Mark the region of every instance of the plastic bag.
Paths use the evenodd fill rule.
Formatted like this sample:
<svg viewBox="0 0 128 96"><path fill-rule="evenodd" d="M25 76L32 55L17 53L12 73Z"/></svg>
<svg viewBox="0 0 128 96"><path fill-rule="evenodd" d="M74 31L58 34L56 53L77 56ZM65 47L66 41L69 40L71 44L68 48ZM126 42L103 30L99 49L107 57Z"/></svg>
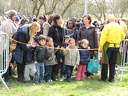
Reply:
<svg viewBox="0 0 128 96"><path fill-rule="evenodd" d="M91 59L89 63L88 62L88 66L87 71L91 73L97 73L99 69L99 61L94 59Z"/></svg>

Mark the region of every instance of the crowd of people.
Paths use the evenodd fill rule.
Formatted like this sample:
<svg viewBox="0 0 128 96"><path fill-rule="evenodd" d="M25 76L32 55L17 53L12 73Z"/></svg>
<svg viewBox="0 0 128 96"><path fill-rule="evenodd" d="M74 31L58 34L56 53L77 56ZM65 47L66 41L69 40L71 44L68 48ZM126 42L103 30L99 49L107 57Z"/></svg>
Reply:
<svg viewBox="0 0 128 96"><path fill-rule="evenodd" d="M128 34L127 26L125 22L120 19L116 19L112 14L108 16L107 22L100 23L96 21L92 22L91 16L87 14L80 19L72 18L70 20L64 21L59 14L52 14L48 16L40 15L37 19L35 15L30 15L29 19L25 15L21 16L14 10L9 10L6 15L1 23L1 30L6 33L7 33L10 38L10 51L11 57L10 55L11 62L10 60L8 71L2 76L6 82L10 82L10 77L16 69L17 66L17 82L28 82L32 80L35 83L42 83L47 82L58 81L57 77L59 74L61 78L65 77L68 82L72 82L71 75L72 77L74 67L77 67L77 71L75 80L79 81L80 80L91 79L91 73L87 71L89 61L98 55L98 49L102 54L101 75L101 79L98 81L105 81L114 82L115 68L116 64L117 64L116 60L118 59L117 55L119 51L120 43ZM109 68L109 78L108 75L108 66ZM89 50L93 48L95 50Z"/></svg>

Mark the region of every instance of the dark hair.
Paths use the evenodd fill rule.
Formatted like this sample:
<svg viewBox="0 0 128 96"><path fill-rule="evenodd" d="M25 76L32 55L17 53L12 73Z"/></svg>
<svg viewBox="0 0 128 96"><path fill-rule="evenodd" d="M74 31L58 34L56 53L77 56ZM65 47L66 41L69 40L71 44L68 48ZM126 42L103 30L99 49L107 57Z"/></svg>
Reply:
<svg viewBox="0 0 128 96"><path fill-rule="evenodd" d="M52 22L54 17L54 14L50 14L52 15L49 15L48 19L48 23L51 25Z"/></svg>
<svg viewBox="0 0 128 96"><path fill-rule="evenodd" d="M99 28L99 26L98 21L94 21L92 24L97 28Z"/></svg>
<svg viewBox="0 0 128 96"><path fill-rule="evenodd" d="M46 40L46 37L41 35L38 37L38 41L42 40Z"/></svg>
<svg viewBox="0 0 128 96"><path fill-rule="evenodd" d="M47 37L46 40L46 42L49 42L50 39L53 39L51 37Z"/></svg>
<svg viewBox="0 0 128 96"><path fill-rule="evenodd" d="M86 18L91 21L88 23L91 24L92 20L91 16L87 14L88 15L84 15L83 18L86 17L88 17Z"/></svg>
<svg viewBox="0 0 128 96"><path fill-rule="evenodd" d="M43 16L39 16L39 19L41 19L45 21L47 20L45 15L41 15Z"/></svg>
<svg viewBox="0 0 128 96"><path fill-rule="evenodd" d="M75 22L72 20L68 20L66 26L68 29L69 27L68 26L68 22L71 21L73 25L74 28L75 26Z"/></svg>
<svg viewBox="0 0 128 96"><path fill-rule="evenodd" d="M57 25L57 20L58 20L62 17L60 15L56 14L53 18L53 20L56 27Z"/></svg>
<svg viewBox="0 0 128 96"><path fill-rule="evenodd" d="M10 40L9 42L10 46L12 44L16 44L18 43L14 40Z"/></svg>

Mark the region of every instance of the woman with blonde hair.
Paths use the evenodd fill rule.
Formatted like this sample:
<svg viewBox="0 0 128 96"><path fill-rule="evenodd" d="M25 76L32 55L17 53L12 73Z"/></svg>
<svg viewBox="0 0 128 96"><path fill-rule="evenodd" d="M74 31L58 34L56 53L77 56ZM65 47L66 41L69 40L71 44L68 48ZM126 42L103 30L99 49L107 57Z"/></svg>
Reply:
<svg viewBox="0 0 128 96"><path fill-rule="evenodd" d="M27 58L23 58L24 52L24 51L29 52L30 52L30 50L27 46L26 44L29 42L31 44L32 44L33 38L33 37L36 33L40 31L40 27L39 23L35 22L31 23L33 24L29 24L22 26L24 27L20 27L17 31L16 34L13 35L13 40L14 38L17 42L17 46L13 54L13 58L15 62L16 60L17 65L17 69L18 75L17 81L22 82L23 82L23 78L24 72L23 74L24 70L24 62L22 62L26 60L23 60Z"/></svg>

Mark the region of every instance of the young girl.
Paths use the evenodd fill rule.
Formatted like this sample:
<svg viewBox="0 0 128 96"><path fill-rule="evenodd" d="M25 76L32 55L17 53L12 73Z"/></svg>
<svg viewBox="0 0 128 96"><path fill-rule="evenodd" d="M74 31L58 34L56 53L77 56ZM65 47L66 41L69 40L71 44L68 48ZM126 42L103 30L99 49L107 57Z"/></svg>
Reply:
<svg viewBox="0 0 128 96"><path fill-rule="evenodd" d="M53 40L51 37L47 37L46 40L46 51L47 57L44 62L45 66L45 82L51 82L51 74L56 74L54 73L57 72L53 70L52 72L52 68L54 64L55 66L57 63L55 53L54 54ZM56 77L53 78L56 79ZM54 75L54 76L55 76L56 75Z"/></svg>
<svg viewBox="0 0 128 96"><path fill-rule="evenodd" d="M84 80L85 79L85 74L84 74L86 70L86 66L90 60L90 52L88 50L86 50L88 48L89 41L87 39L83 39L82 41L81 40L79 45L80 45L79 49L81 49L79 52L80 52L80 64L78 65L77 74L76 74L76 80L80 81L79 80ZM82 49L83 49L83 50ZM85 50L84 50L85 49Z"/></svg>
<svg viewBox="0 0 128 96"><path fill-rule="evenodd" d="M63 61L65 61L66 69L67 81L70 82L71 82L71 78L74 66L79 64L80 59L79 52L76 46L75 45L75 40L72 38L70 38L68 43L68 47L63 51L65 56L65 60Z"/></svg>

